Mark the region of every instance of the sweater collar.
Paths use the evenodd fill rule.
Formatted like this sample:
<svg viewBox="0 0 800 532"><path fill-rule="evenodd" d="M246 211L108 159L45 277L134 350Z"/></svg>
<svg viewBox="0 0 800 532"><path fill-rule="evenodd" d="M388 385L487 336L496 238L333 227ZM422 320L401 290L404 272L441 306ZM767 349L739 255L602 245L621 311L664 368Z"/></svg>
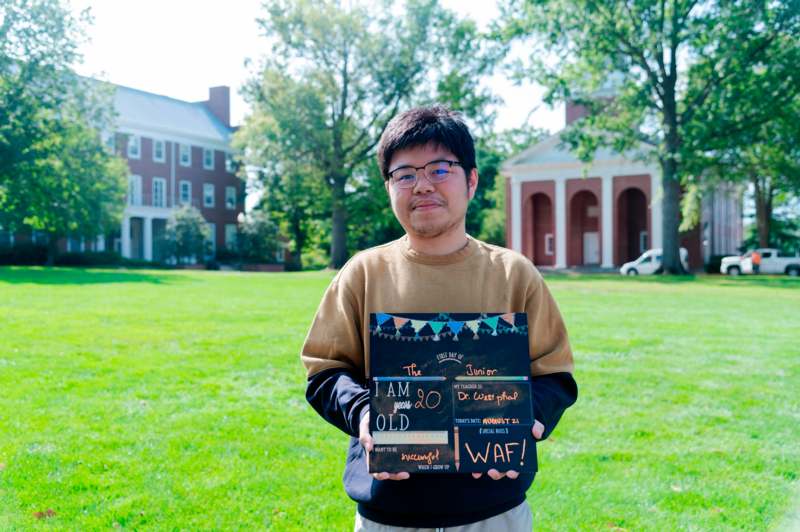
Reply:
<svg viewBox="0 0 800 532"><path fill-rule="evenodd" d="M443 265L454 264L462 261L473 255L477 248L477 243L475 239L467 234L467 243L463 247L456 251L445 255L431 255L412 249L407 234L397 240L400 250L404 257L413 262L431 265Z"/></svg>

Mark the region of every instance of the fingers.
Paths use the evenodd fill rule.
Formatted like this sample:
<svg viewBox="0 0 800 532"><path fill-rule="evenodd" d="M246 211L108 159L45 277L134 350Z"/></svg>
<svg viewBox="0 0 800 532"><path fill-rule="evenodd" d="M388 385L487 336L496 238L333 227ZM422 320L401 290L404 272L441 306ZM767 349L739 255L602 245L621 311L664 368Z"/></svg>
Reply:
<svg viewBox="0 0 800 532"><path fill-rule="evenodd" d="M507 477L512 480L518 478L519 472L512 470L502 473L495 469L491 469L486 473L491 479L495 480L499 480L503 478ZM482 473L472 473L472 477L476 479L480 478L482 475Z"/></svg>
<svg viewBox="0 0 800 532"><path fill-rule="evenodd" d="M362 445L367 452L370 452L373 448L374 442L369 432L369 411L363 417L360 422L359 429L359 440Z"/></svg>
<svg viewBox="0 0 800 532"><path fill-rule="evenodd" d="M391 473L385 472L381 472L379 473L372 473L373 477L378 480L406 480L410 476L408 472Z"/></svg>
<svg viewBox="0 0 800 532"><path fill-rule="evenodd" d="M543 424L537 420L536 419L532 428L532 435L533 435L535 439L539 440L542 438L545 428Z"/></svg>

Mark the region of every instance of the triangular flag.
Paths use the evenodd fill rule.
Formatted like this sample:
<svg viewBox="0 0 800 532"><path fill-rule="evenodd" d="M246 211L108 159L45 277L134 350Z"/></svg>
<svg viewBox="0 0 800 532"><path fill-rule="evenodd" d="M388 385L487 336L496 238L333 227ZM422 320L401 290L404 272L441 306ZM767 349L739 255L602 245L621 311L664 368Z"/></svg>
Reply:
<svg viewBox="0 0 800 532"><path fill-rule="evenodd" d="M479 321L477 320L472 320L465 323L465 324L469 329L473 331L473 339L478 339L479 337L477 333L478 333L479 325Z"/></svg>
<svg viewBox="0 0 800 532"><path fill-rule="evenodd" d="M464 326L464 322L454 321L449 321L447 325L454 334L454 340L457 341L458 339L458 334Z"/></svg>
<svg viewBox="0 0 800 532"><path fill-rule="evenodd" d="M440 321L431 321L427 323L432 329L435 335L434 337L434 341L438 341L440 332L446 324L446 322Z"/></svg>
<svg viewBox="0 0 800 532"><path fill-rule="evenodd" d="M509 324L509 325L514 326L514 313L507 313L500 316L500 317Z"/></svg>
<svg viewBox="0 0 800 532"><path fill-rule="evenodd" d="M386 322L391 317L389 314L381 313L377 313L376 318L377 322L379 326Z"/></svg>
<svg viewBox="0 0 800 532"><path fill-rule="evenodd" d="M498 335L496 330L499 316L495 316L491 318L487 318L483 319L483 322L492 328L493 332L492 335L494 336Z"/></svg>
<svg viewBox="0 0 800 532"><path fill-rule="evenodd" d="M397 317L394 317L394 322L395 326L398 331L410 320L406 318Z"/></svg>
<svg viewBox="0 0 800 532"><path fill-rule="evenodd" d="M415 332L415 335L418 336L420 330L425 326L427 322L424 320L411 320L411 325Z"/></svg>

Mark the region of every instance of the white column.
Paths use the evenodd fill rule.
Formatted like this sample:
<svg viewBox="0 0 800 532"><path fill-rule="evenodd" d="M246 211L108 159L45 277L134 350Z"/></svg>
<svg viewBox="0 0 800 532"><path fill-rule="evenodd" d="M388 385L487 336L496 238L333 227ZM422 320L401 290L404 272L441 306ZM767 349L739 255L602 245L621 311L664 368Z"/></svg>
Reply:
<svg viewBox="0 0 800 532"><path fill-rule="evenodd" d="M555 182L555 198L556 220L556 253L555 268L566 268L567 264L566 259L566 211L565 188L565 179L557 179Z"/></svg>
<svg viewBox="0 0 800 532"><path fill-rule="evenodd" d="M98 235L96 239L95 248L95 250L99 252L104 251L105 251L105 240L104 235Z"/></svg>
<svg viewBox="0 0 800 532"><path fill-rule="evenodd" d="M121 246L122 256L126 258L131 258L131 250L130 227L130 217L126 215L123 216L121 231Z"/></svg>
<svg viewBox="0 0 800 532"><path fill-rule="evenodd" d="M152 250L152 217L147 217L143 219L144 223L144 243L144 260L151 261L153 257Z"/></svg>
<svg viewBox="0 0 800 532"><path fill-rule="evenodd" d="M511 213L512 217L511 224L511 243L513 251L522 252L521 204L521 183L517 181L512 177L511 186Z"/></svg>
<svg viewBox="0 0 800 532"><path fill-rule="evenodd" d="M650 204L652 231L650 248L662 248L662 209L661 209L663 194L660 171L651 171L651 202Z"/></svg>
<svg viewBox="0 0 800 532"><path fill-rule="evenodd" d="M602 222L602 267L607 268L613 267L613 245L614 241L613 226L614 207L613 200L613 175L605 175L601 177L602 189Z"/></svg>

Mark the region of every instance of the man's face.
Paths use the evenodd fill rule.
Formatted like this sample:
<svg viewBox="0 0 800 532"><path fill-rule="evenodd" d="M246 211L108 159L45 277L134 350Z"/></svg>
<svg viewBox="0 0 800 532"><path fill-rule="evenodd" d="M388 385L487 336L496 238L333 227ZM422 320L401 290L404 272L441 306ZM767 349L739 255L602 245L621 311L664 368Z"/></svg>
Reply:
<svg viewBox="0 0 800 532"><path fill-rule="evenodd" d="M386 184L394 214L408 234L422 238L435 238L459 227L463 226L469 201L474 196L478 179L476 170L470 171L468 187L464 168L454 164L451 168L452 175L445 181L434 185L425 176L424 170L418 170L415 187L405 189L394 186L388 180ZM390 162L389 171L406 166L421 167L432 161L441 160L458 160L449 150L435 144L425 145L398 151L394 154Z"/></svg>

